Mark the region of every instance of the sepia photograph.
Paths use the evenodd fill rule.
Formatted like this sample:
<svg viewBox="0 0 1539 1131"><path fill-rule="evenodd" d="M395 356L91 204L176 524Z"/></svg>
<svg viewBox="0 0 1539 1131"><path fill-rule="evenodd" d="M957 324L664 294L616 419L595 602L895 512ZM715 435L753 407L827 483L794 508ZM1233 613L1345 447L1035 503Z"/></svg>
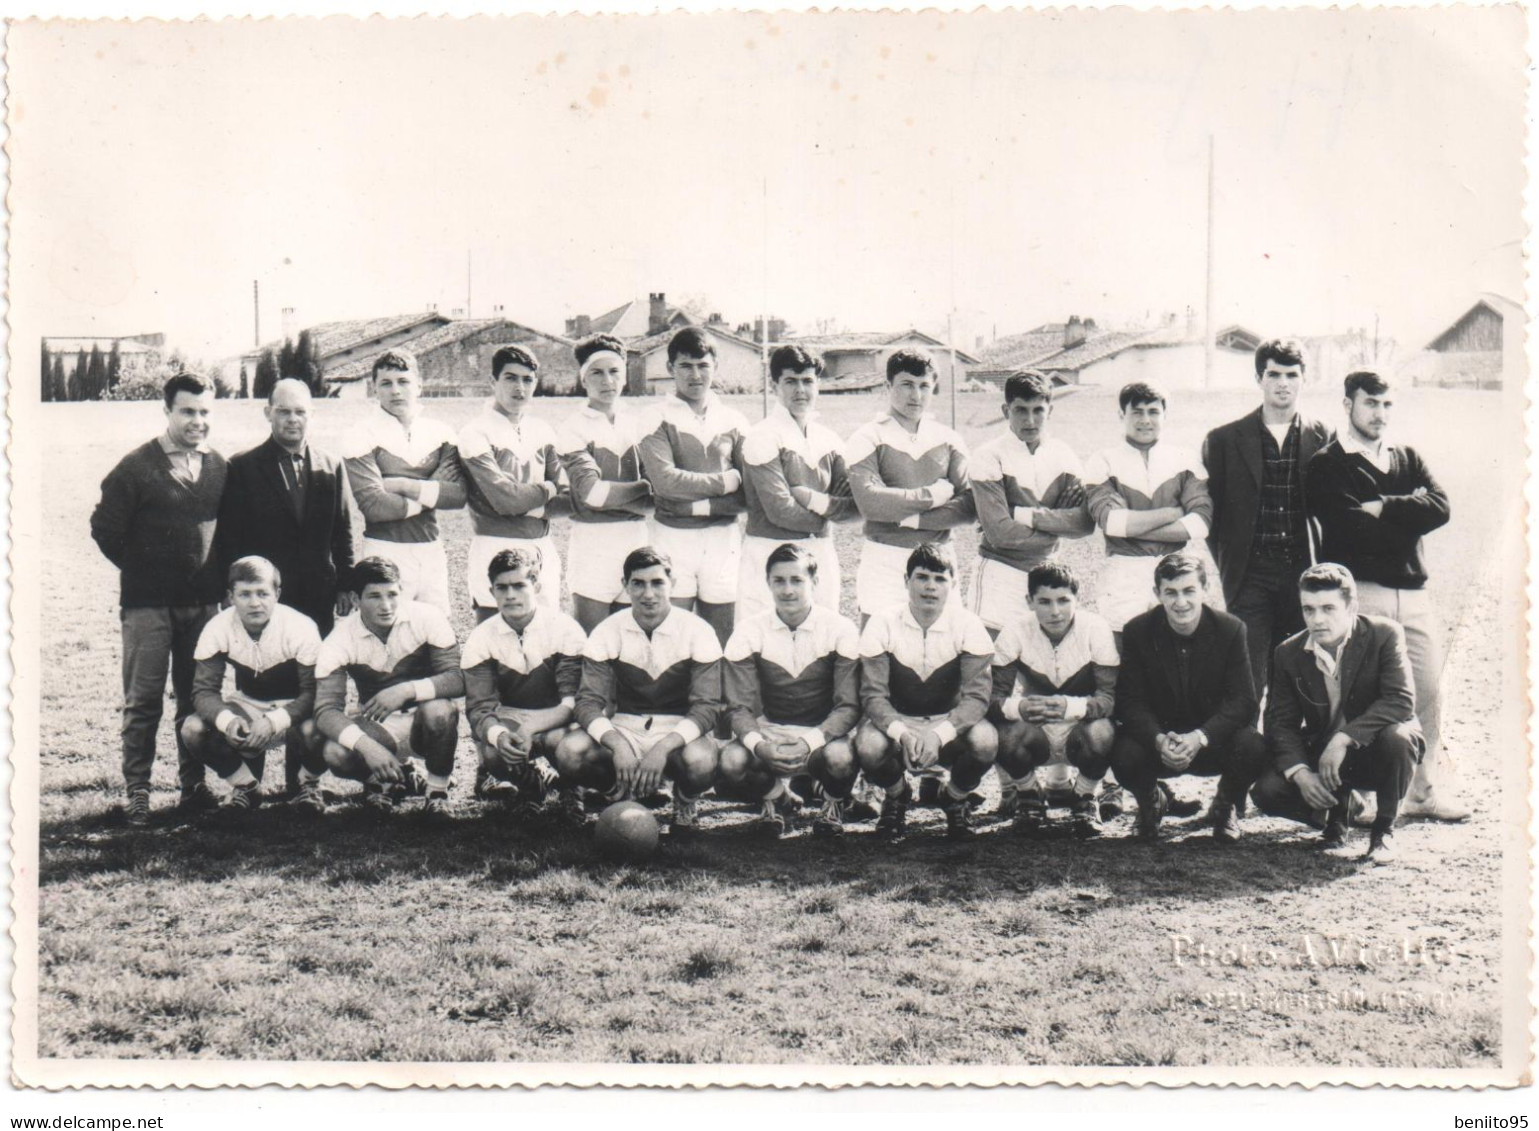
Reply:
<svg viewBox="0 0 1539 1131"><path fill-rule="evenodd" d="M1516 1088L1532 1076L1529 676L1526 585L1526 9L1497 5L1368 9L736 12L393 19L11 20L5 28L8 201L14 1078L22 1087L283 1085L1340 1084Z"/></svg>

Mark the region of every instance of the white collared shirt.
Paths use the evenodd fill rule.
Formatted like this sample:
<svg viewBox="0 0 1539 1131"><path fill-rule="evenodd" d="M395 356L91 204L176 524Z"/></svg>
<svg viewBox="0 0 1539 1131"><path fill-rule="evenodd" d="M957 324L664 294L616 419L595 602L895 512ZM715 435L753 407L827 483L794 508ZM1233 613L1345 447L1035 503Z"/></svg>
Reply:
<svg viewBox="0 0 1539 1131"><path fill-rule="evenodd" d="M1359 440L1349 427L1338 435L1343 452L1360 455L1372 464L1382 473L1388 473L1393 467L1392 443L1382 438L1376 448L1371 448Z"/></svg>

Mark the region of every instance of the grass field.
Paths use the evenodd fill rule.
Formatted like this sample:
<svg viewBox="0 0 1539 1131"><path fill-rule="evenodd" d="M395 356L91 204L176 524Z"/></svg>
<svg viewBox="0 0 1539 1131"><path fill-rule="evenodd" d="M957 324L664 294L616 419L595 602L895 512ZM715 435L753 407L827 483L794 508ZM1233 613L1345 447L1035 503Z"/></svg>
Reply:
<svg viewBox="0 0 1539 1131"><path fill-rule="evenodd" d="M1453 498L1454 521L1430 540L1430 559L1449 644L1444 733L1479 813L1467 827L1407 826L1403 865L1385 870L1317 853L1311 832L1251 815L1241 845L1219 850L1197 829L1174 827L1158 847L1134 842L1126 817L1100 843L1020 842L992 823L975 843L957 847L938 837L939 813L920 809L917 835L893 848L858 830L833 845L800 834L772 846L744 839L746 811L713 803L701 844L667 849L646 869L598 862L587 835L513 827L469 798L471 746L463 739L453 828L425 828L408 812L383 823L341 804L318 825L265 809L243 824L170 822L175 770L167 722L155 776L158 825L140 832L124 827L119 807L117 577L88 539L87 520L102 475L125 451L162 427L158 405L47 405L38 419L54 439L44 542L43 642L39 1055L49 1057L510 1061L731 1062L1495 1067L1501 1040L1499 759L1519 757L1521 735L1496 735L1489 703L1500 683L1502 583L1490 564L1520 522L1518 454L1503 444L1472 445L1504 402L1492 395L1423 391L1405 394L1398 433L1419 446ZM1054 426L1083 455L1118 439L1115 402L1102 390L1063 397ZM1183 396L1173 407L1166 437L1186 444L1253 405L1251 392ZM212 442L230 454L265 434L257 405L220 402ZM825 399L824 420L845 435L880 404L866 397ZM967 396L957 426L973 442L995 428L995 397ZM318 404L312 439L332 447L358 406ZM461 512L445 517L453 577L460 578L469 523ZM430 401L427 411L459 424L480 407L476 402ZM1067 550L1093 577L1099 536ZM850 609L854 528L844 528L845 608ZM553 420L580 402L554 399L539 406ZM1309 406L1334 423L1337 401L1320 395ZM1202 946L1221 956L1204 965L1185 955ZM470 619L461 593L455 614L463 637ZM976 538L959 538L959 557L970 562ZM758 398L738 399L754 419Z"/></svg>

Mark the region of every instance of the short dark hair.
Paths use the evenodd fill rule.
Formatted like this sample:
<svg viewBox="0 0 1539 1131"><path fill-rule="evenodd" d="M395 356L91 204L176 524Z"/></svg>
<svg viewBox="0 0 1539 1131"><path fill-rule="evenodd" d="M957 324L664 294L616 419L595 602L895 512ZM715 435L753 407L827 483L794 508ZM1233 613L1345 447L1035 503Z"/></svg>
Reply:
<svg viewBox="0 0 1539 1131"><path fill-rule="evenodd" d="M1390 383L1376 372L1364 370L1350 373L1345 378L1343 384L1345 397L1350 400L1360 390L1374 396L1382 395L1390 390Z"/></svg>
<svg viewBox="0 0 1539 1131"><path fill-rule="evenodd" d="M1005 403L1009 403L1016 400L1028 401L1042 399L1051 401L1053 396L1052 384L1049 378L1036 370L1022 370L1011 374L1007 379L1004 386Z"/></svg>
<svg viewBox="0 0 1539 1131"><path fill-rule="evenodd" d="M824 362L821 356L812 355L801 345L787 344L777 347L770 355L769 369L771 380L777 382L785 372L791 371L800 372L810 369L819 377L824 373Z"/></svg>
<svg viewBox="0 0 1539 1131"><path fill-rule="evenodd" d="M671 365L681 354L696 358L716 358L716 347L710 336L699 327L688 326L681 329L670 339L667 349L667 361Z"/></svg>
<svg viewBox="0 0 1539 1131"><path fill-rule="evenodd" d="M1299 341L1292 339L1271 339L1261 344L1255 352L1254 358L1255 372L1258 379L1262 376L1268 363L1274 361L1284 366L1297 366L1302 370L1306 365L1303 346Z"/></svg>
<svg viewBox="0 0 1539 1131"><path fill-rule="evenodd" d="M207 379L196 373L183 371L168 378L163 387L164 406L170 409L178 393L187 392L197 397L213 391L213 386Z"/></svg>
<svg viewBox="0 0 1539 1131"><path fill-rule="evenodd" d="M497 552L488 565L488 581L493 582L502 573L522 568L529 580L538 580L543 561L542 554L538 546L532 545L508 548Z"/></svg>
<svg viewBox="0 0 1539 1131"><path fill-rule="evenodd" d="M1076 595L1080 592L1080 578L1068 563L1050 560L1033 567L1028 573L1028 596L1034 596L1040 588L1066 588Z"/></svg>
<svg viewBox="0 0 1539 1131"><path fill-rule="evenodd" d="M956 571L955 560L948 545L932 542L924 542L915 548L908 557L905 569L905 578L910 577L916 569L925 569L932 572L943 572L955 576Z"/></svg>
<svg viewBox="0 0 1539 1131"><path fill-rule="evenodd" d="M398 584L402 578L397 565L389 559L378 556L370 556L362 559L354 564L350 572L348 591L360 595L369 585L380 584Z"/></svg>
<svg viewBox="0 0 1539 1131"><path fill-rule="evenodd" d="M818 575L818 564L815 556L803 545L796 543L782 543L771 552L766 561L765 574L767 579L772 568L777 564L796 563L804 565L810 578L816 580Z"/></svg>
<svg viewBox="0 0 1539 1131"><path fill-rule="evenodd" d="M1202 586L1206 589L1208 578L1205 562L1198 556L1181 550L1164 556L1155 567L1154 576L1154 586L1157 592L1162 582L1171 580L1189 573L1196 573Z"/></svg>
<svg viewBox="0 0 1539 1131"><path fill-rule="evenodd" d="M899 374L907 374L919 377L936 374L933 360L928 353L920 349L900 348L892 353L886 360L886 380L891 384Z"/></svg>
<svg viewBox="0 0 1539 1131"><path fill-rule="evenodd" d="M608 334L599 334L588 338L574 346L574 357L579 368L585 365L589 358L599 352L611 351L618 354L623 360L626 355L626 348L618 338Z"/></svg>
<svg viewBox="0 0 1539 1131"><path fill-rule="evenodd" d="M642 546L630 552L624 560L622 567L622 577L627 583L636 572L656 566L662 566L669 577L673 576L671 557L664 552L651 546Z"/></svg>
<svg viewBox="0 0 1539 1131"><path fill-rule="evenodd" d="M1304 592L1325 592L1335 590L1340 590L1349 604L1354 600L1356 592L1356 581L1348 568L1340 564L1327 562L1313 565L1302 572L1299 579L1299 591Z"/></svg>
<svg viewBox="0 0 1539 1131"><path fill-rule="evenodd" d="M375 379L381 371L388 370L421 374L415 357L410 351L391 349L385 351L376 358L371 368L370 380Z"/></svg>
<svg viewBox="0 0 1539 1131"><path fill-rule="evenodd" d="M238 559L231 564L227 573L227 586L231 591L239 583L256 583L269 578L276 589L281 587L281 574L277 567L267 558L256 555L248 555Z"/></svg>
<svg viewBox="0 0 1539 1131"><path fill-rule="evenodd" d="M539 361L532 351L519 344L511 344L500 347L492 356L491 371L494 380L499 376L503 367L509 364L516 364L527 368L534 372L539 371Z"/></svg>
<svg viewBox="0 0 1539 1131"><path fill-rule="evenodd" d="M1135 381L1124 386L1118 394L1119 411L1124 411L1133 406L1157 402L1163 407L1167 407L1167 397L1163 389L1149 382Z"/></svg>

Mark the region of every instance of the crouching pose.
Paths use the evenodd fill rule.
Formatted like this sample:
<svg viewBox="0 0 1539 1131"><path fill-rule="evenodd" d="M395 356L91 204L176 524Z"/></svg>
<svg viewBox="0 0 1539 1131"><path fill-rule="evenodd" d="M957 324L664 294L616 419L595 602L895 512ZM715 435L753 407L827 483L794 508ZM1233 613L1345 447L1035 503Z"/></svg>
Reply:
<svg viewBox="0 0 1539 1131"><path fill-rule="evenodd" d="M281 581L277 569L267 559L248 555L233 562L228 573L230 606L217 614L204 626L194 650L193 713L182 722L181 737L189 749L233 788L223 808L248 811L262 804L261 780L266 750L295 739L291 746L303 750L296 805L307 812L321 812L324 807L317 784L325 769L311 715L315 704L315 668L321 641L313 620L279 601ZM234 669L234 691L224 692L227 666Z"/></svg>
<svg viewBox="0 0 1539 1131"><path fill-rule="evenodd" d="M1348 838L1349 806L1353 789L1377 793L1377 808L1366 855L1384 864L1396 858L1392 828L1425 746L1416 716L1411 674L1403 632L1395 621L1358 614L1354 578L1344 566L1325 562L1303 572L1299 584L1305 631L1287 639L1275 652L1265 720L1266 743L1272 762L1254 786L1253 798L1261 811L1324 826L1324 845L1341 846Z"/></svg>
<svg viewBox="0 0 1539 1131"><path fill-rule="evenodd" d="M1083 837L1098 837L1103 830L1095 792L1106 772L1114 734L1111 719L1119 658L1110 627L1100 615L1078 607L1080 580L1066 564L1051 561L1034 567L1027 574L1030 611L1006 625L995 644L993 664L993 699L999 733L998 770L1002 780L1001 815L1015 814L1015 830L1029 836L1044 828L1052 786L1071 788L1076 831Z"/></svg>
<svg viewBox="0 0 1539 1131"><path fill-rule="evenodd" d="M991 689L990 665L994 649L982 620L951 601L956 566L947 547L925 542L910 553L905 571L908 602L872 616L861 633L862 705L866 717L856 732L856 755L867 778L886 793L876 829L880 836L901 839L912 794L907 772L934 773L943 766L950 774L937 799L945 815L948 837L965 840L973 835L968 796L995 761L998 739L994 726L985 720Z"/></svg>
<svg viewBox="0 0 1539 1131"><path fill-rule="evenodd" d="M458 733L459 712L452 700L464 694L459 648L448 619L436 606L402 599L400 569L390 560L371 556L353 566L351 585L358 609L341 620L322 644L316 669L317 687L316 727L326 739L323 748L326 764L336 775L364 782L364 804L388 812L406 793L426 793L425 814L439 817L448 813L448 790ZM355 686L360 704L356 716L345 711L349 675ZM413 754L422 757L427 771L425 783L410 762Z"/></svg>
<svg viewBox="0 0 1539 1131"><path fill-rule="evenodd" d="M586 637L575 620L545 605L542 550L532 545L497 551L487 569L489 589L499 614L482 622L468 636L462 655L467 715L478 753L476 796L515 805L525 818L544 803L547 778L536 760L543 758L553 767L558 743L571 729ZM563 797L563 816L579 825L585 820L580 798L574 789Z"/></svg>
<svg viewBox="0 0 1539 1131"><path fill-rule="evenodd" d="M774 609L740 622L726 646L723 677L729 721L735 738L721 750L719 775L723 786L762 800L761 829L774 838L787 833L793 804L785 804L790 777L808 773L823 789L824 805L813 827L814 835L837 835L843 832L841 810L859 771L848 736L859 717L859 635L852 622L818 603L819 572L817 550L803 543L786 543L769 553L765 573Z"/></svg>
<svg viewBox="0 0 1539 1131"><path fill-rule="evenodd" d="M660 789L665 778L673 784L673 835L683 837L698 831L698 798L712 786L718 764L713 731L722 708L721 651L715 632L705 620L671 604L672 564L666 555L648 546L630 552L623 562L623 578L631 606L606 618L592 633L585 648L575 716L581 727L560 740L555 757L563 789L584 787L604 792L611 800L647 796Z"/></svg>
<svg viewBox="0 0 1539 1131"><path fill-rule="evenodd" d="M1119 783L1137 799L1139 836L1154 841L1169 800L1159 780L1186 774L1220 777L1210 814L1215 839L1226 844L1240 838L1238 819L1247 792L1265 766L1265 746L1255 727L1257 704L1244 623L1237 618L1204 605L1207 573L1200 557L1182 552L1165 555L1154 568L1154 585L1158 606L1129 620L1123 629L1122 662L1116 693L1117 739L1112 751L1112 767Z"/></svg>

